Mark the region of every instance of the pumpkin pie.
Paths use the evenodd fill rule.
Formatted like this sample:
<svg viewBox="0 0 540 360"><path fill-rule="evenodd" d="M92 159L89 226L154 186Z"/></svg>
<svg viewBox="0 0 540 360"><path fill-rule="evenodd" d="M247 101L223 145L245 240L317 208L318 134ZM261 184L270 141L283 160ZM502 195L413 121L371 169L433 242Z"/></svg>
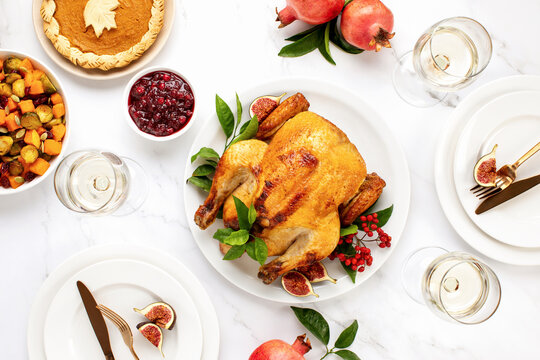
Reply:
<svg viewBox="0 0 540 360"><path fill-rule="evenodd" d="M164 0L42 0L41 15L44 21L44 32L54 45L58 52L75 64L85 68L107 70L123 67L142 56L145 51L153 44L163 25L164 11Z"/></svg>

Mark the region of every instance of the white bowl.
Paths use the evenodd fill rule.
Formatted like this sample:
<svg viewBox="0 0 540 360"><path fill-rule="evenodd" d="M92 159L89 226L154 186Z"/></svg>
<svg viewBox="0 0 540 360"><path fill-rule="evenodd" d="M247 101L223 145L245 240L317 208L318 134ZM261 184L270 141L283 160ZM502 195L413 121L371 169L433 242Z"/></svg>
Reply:
<svg viewBox="0 0 540 360"><path fill-rule="evenodd" d="M130 128L139 135L144 138L150 140L160 142L170 141L179 137L188 131L192 124L196 116L197 108L197 97L193 86L186 76L185 76L176 70L171 68L160 66L153 66L145 69L136 74L128 83L125 88L123 98L123 108L124 116ZM168 136L156 136L145 132L139 129L129 114L128 104L130 92L132 87L135 82L145 75L156 71L165 71L173 73L180 77L190 86L194 100L193 113L187 124L180 130Z"/></svg>
<svg viewBox="0 0 540 360"><path fill-rule="evenodd" d="M62 148L60 154L51 159L49 168L43 176L37 176L32 182L27 182L15 189L10 188L6 189L0 186L0 196L13 194L22 192L31 188L39 184L40 183L51 174L52 174L65 153L68 143L70 130L69 121L69 108L66 95L63 90L63 87L56 74L48 67L34 57L24 53L8 49L0 49L0 58L4 59L8 56L12 55L22 59L26 58L30 59L34 67L45 72L57 90L57 92L61 94L65 108L65 117L66 133L62 142Z"/></svg>

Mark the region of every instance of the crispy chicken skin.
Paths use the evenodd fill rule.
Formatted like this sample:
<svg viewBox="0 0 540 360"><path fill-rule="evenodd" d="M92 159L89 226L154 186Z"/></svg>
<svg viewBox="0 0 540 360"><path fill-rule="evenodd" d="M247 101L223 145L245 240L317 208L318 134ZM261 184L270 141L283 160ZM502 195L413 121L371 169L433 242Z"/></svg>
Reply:
<svg viewBox="0 0 540 360"><path fill-rule="evenodd" d="M382 193L383 189L386 185L385 181L375 173L372 173L367 175L358 192L353 199L344 206L340 206L339 213L340 211L340 220L342 225L345 226L351 225L353 221L375 203Z"/></svg>
<svg viewBox="0 0 540 360"><path fill-rule="evenodd" d="M384 181L372 173L364 186L367 173L364 160L356 148L342 131L330 122L315 113L303 111L284 123L274 135L268 145L260 140L242 141L232 145L224 154L219 162L210 192L204 204L200 206L195 215L195 221L203 230L213 222L219 208L224 204L224 221L227 226L234 228L238 226L232 193L248 205L253 203L257 213L257 219L252 231L267 244L269 256L278 256L260 268L258 276L268 285L280 275L288 271L327 257L335 248L339 239L340 227L340 208L347 210L342 216L347 219L380 194Z"/></svg>
<svg viewBox="0 0 540 360"><path fill-rule="evenodd" d="M296 93L295 95L291 96L285 100L260 124L256 137L257 139L264 140L271 138L281 127L284 123L301 112L307 111L310 105L302 93Z"/></svg>

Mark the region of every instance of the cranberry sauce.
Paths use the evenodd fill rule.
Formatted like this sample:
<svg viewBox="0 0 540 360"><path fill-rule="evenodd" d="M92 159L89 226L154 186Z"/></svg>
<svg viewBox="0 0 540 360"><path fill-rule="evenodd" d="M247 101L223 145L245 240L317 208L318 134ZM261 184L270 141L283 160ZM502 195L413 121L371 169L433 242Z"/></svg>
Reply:
<svg viewBox="0 0 540 360"><path fill-rule="evenodd" d="M166 71L157 71L145 75L136 81L131 89L128 104L129 114L139 129L146 133L157 136L167 136L179 131L189 122L193 114L194 106L194 98L193 93L189 85L179 76L173 73Z"/></svg>

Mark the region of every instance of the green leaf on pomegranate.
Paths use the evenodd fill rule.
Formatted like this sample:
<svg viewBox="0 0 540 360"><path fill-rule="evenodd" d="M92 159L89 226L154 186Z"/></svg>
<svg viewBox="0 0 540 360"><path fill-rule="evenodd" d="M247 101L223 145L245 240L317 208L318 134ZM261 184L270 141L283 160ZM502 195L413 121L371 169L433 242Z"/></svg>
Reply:
<svg viewBox="0 0 540 360"><path fill-rule="evenodd" d="M206 177L198 176L193 176L189 178L186 181L198 187L207 192L209 192L213 181Z"/></svg>
<svg viewBox="0 0 540 360"><path fill-rule="evenodd" d="M230 228L221 228L223 229L219 229L214 233L213 238L218 240L223 243L232 233L234 230Z"/></svg>
<svg viewBox="0 0 540 360"><path fill-rule="evenodd" d="M382 226L386 225L392 215L394 206L392 204L391 206L383 210L378 211L374 211L377 213L377 218L379 222L377 224L378 227L382 227Z"/></svg>
<svg viewBox="0 0 540 360"><path fill-rule="evenodd" d="M335 343L335 347L338 348L345 348L351 346L356 336L358 329L358 323L355 319L354 322L347 328L342 331Z"/></svg>
<svg viewBox="0 0 540 360"><path fill-rule="evenodd" d="M222 259L224 260L233 260L241 257L245 251L246 249L246 244L242 244L244 245L240 245L232 246Z"/></svg>
<svg viewBox="0 0 540 360"><path fill-rule="evenodd" d="M328 323L320 313L312 309L306 308L300 308L291 306L291 308L295 314L298 319L304 326L310 332L325 345L329 344L330 331Z"/></svg>
<svg viewBox="0 0 540 360"><path fill-rule="evenodd" d="M258 261L261 266L266 262L268 255L268 249L266 244L262 239L255 237L253 244L254 244L254 252L255 260Z"/></svg>
<svg viewBox="0 0 540 360"><path fill-rule="evenodd" d="M230 108L223 99L221 99L216 93L216 112L218 119L225 134L228 139L233 133L235 125L234 116Z"/></svg>
<svg viewBox="0 0 540 360"><path fill-rule="evenodd" d="M347 266L342 262L340 260L340 263L350 278L353 283L355 283L356 275L357 275L357 271L352 270L349 266Z"/></svg>
<svg viewBox="0 0 540 360"><path fill-rule="evenodd" d="M319 46L318 47L319 51L326 60L330 63L334 65L336 65L336 64L332 57L330 53L329 40L330 27L330 23L327 23L324 30L323 37L322 41L319 42Z"/></svg>
<svg viewBox="0 0 540 360"><path fill-rule="evenodd" d="M220 159L220 155L214 150L211 148L206 147L202 147L198 152L191 157L191 163L192 163L199 158L207 160L208 159Z"/></svg>
<svg viewBox="0 0 540 360"><path fill-rule="evenodd" d="M346 0L344 4L344 8L351 2L354 0Z"/></svg>
<svg viewBox="0 0 540 360"><path fill-rule="evenodd" d="M321 27L312 32L304 37L298 40L291 44L284 46L281 50L278 55L284 57L298 57L309 53L317 48L323 39L324 28Z"/></svg>
<svg viewBox="0 0 540 360"><path fill-rule="evenodd" d="M345 360L361 360L355 353L349 350L340 350L333 353L337 355L340 357Z"/></svg>
<svg viewBox="0 0 540 360"><path fill-rule="evenodd" d="M209 164L206 164L198 166L192 175L195 176L206 176L214 174L215 170L215 167Z"/></svg>
<svg viewBox="0 0 540 360"><path fill-rule="evenodd" d="M241 229L242 230L234 231L228 236L223 240L223 243L233 246L244 245L249 239L249 233L247 230Z"/></svg>
<svg viewBox="0 0 540 360"><path fill-rule="evenodd" d="M232 141L230 145L231 145L239 141L251 139L252 138L257 134L259 123L256 115L254 115L252 119L250 121L243 125L240 131L240 134Z"/></svg>
<svg viewBox="0 0 540 360"><path fill-rule="evenodd" d="M330 32L329 36L331 42L335 44L337 47L346 52L352 54L358 54L363 52L364 50L355 47L347 42L343 37L341 33L339 28L338 17L329 22Z"/></svg>
<svg viewBox="0 0 540 360"><path fill-rule="evenodd" d="M321 25L317 25L306 30L297 34L285 39L286 41L290 41L294 42L319 29L325 26L325 24L319 24Z"/></svg>
<svg viewBox="0 0 540 360"><path fill-rule="evenodd" d="M251 229L251 225L249 222L248 214L249 210L247 206L239 199L237 197L233 196L233 198L235 205L240 229L243 229L248 231Z"/></svg>
<svg viewBox="0 0 540 360"><path fill-rule="evenodd" d="M353 224L347 227L343 228L340 229L340 237L349 235L354 234L358 231L358 226Z"/></svg>

